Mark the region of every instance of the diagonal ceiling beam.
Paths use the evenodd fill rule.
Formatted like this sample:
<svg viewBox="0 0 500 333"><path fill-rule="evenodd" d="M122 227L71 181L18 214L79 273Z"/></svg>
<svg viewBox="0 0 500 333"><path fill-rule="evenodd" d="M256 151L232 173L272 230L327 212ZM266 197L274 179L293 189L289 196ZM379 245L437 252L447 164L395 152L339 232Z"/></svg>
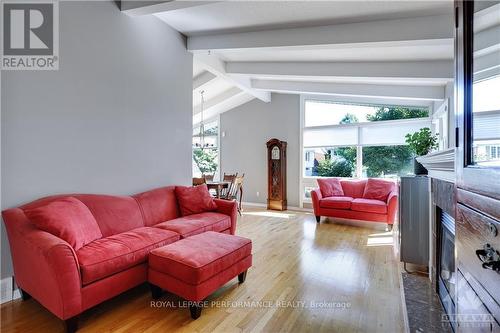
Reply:
<svg viewBox="0 0 500 333"><path fill-rule="evenodd" d="M242 74L254 76L291 76L312 77L316 76L321 77L349 77L372 78L417 78L436 79L453 80L454 72L453 61L441 60L433 61L377 62L226 62L226 70L228 74Z"/></svg>
<svg viewBox="0 0 500 333"><path fill-rule="evenodd" d="M207 84L213 80L217 78L217 76L212 73L208 71L203 71L203 72L199 74L195 77L193 79L193 90L195 90L202 87Z"/></svg>
<svg viewBox="0 0 500 333"><path fill-rule="evenodd" d="M156 1L142 0L120 0L120 9L122 12L131 16L136 16L152 14L162 12L170 11L187 8L205 5L214 3L219 1L186 1L166 0L162 1L160 0Z"/></svg>
<svg viewBox="0 0 500 333"><path fill-rule="evenodd" d="M238 94L242 92L241 91L238 87L233 87L229 89L208 100L204 102L204 112L209 109L219 104L228 99L233 97ZM198 103L193 106L194 114L196 114L200 113L200 103Z"/></svg>
<svg viewBox="0 0 500 333"><path fill-rule="evenodd" d="M260 91L256 90L251 87L251 83L249 78L240 77L236 77L229 75L226 71L224 62L214 55L206 55L196 54L195 57L196 61L201 64L201 66L215 75L226 80L240 89L253 96L265 102L270 102L271 96L269 92Z"/></svg>
<svg viewBox="0 0 500 333"><path fill-rule="evenodd" d="M252 80L252 88L284 93L292 93L321 94L339 96L366 97L373 98L384 98L402 100L408 99L411 100L425 100L436 101L443 100L445 91L443 86L420 86L398 85L364 84L331 83L329 82L310 82L288 81L266 80Z"/></svg>
<svg viewBox="0 0 500 333"><path fill-rule="evenodd" d="M254 96L247 94L247 93L236 88L233 88L213 98L205 103L205 108L203 114L205 120L212 118L219 114L226 112L255 98ZM198 112L193 115L193 122L194 126L198 125L201 120L201 115L198 108L194 107Z"/></svg>
<svg viewBox="0 0 500 333"><path fill-rule="evenodd" d="M297 47L327 45L349 44L393 42L453 39L454 35L453 15L437 15L432 16L365 22L301 28L268 30L264 31L222 34L203 36L190 36L187 42L188 50L195 52L214 50L229 50L255 48Z"/></svg>

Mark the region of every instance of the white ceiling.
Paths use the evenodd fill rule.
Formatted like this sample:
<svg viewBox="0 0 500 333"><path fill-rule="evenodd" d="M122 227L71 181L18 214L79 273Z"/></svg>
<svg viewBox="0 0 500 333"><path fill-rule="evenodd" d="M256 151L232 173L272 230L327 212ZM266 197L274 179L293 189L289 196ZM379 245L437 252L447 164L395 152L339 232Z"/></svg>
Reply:
<svg viewBox="0 0 500 333"><path fill-rule="evenodd" d="M325 25L379 20L444 14L452 12L453 1L426 0L428 1L225 1L155 14L175 29L188 36L263 30L270 29Z"/></svg>
<svg viewBox="0 0 500 333"><path fill-rule="evenodd" d="M453 79L453 0L429 0L421 1L403 0L381 1L377 0L327 1L249 1L236 0L232 1L187 2L154 14L172 27L188 37L188 48L194 55L193 77L198 88L193 89L193 123L199 122L200 93L203 89L206 103L205 119L231 109L254 98L267 102L272 91L288 93L329 94L355 100L363 97L356 94L356 88L366 96L378 97L390 100L392 91L396 100L406 97L409 104L420 103L427 105L444 95L444 86ZM491 10L483 13L484 28L493 26L498 16Z"/></svg>

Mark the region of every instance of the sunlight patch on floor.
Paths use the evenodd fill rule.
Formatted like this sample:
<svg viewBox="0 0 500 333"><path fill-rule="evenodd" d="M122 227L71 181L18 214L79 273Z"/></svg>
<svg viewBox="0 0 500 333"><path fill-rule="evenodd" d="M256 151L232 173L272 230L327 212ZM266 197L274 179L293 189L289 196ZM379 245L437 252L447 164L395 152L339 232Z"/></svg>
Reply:
<svg viewBox="0 0 500 333"><path fill-rule="evenodd" d="M370 234L368 237L366 246L392 246L393 244L393 237L392 231L387 232Z"/></svg>
<svg viewBox="0 0 500 333"><path fill-rule="evenodd" d="M267 217L272 217L276 218L289 219L295 216L295 214L282 213L266 211L253 211L251 212L244 212L241 214L246 215L256 216Z"/></svg>

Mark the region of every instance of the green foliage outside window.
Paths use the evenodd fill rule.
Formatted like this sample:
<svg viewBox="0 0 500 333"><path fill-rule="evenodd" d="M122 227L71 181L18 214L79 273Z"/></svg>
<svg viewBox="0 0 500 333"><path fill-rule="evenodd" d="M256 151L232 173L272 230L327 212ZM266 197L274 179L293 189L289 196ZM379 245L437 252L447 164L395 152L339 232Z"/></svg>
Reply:
<svg viewBox="0 0 500 333"><path fill-rule="evenodd" d="M396 175L401 176L410 173L412 169L412 161L414 156L411 151L411 149L407 146L399 145L401 146L381 146L363 147L363 166L366 173L367 177L381 177L385 175Z"/></svg>
<svg viewBox="0 0 500 333"><path fill-rule="evenodd" d="M210 149L202 149L198 148L193 150L193 158L197 166L202 174L214 174L217 169L217 151Z"/></svg>
<svg viewBox="0 0 500 333"><path fill-rule="evenodd" d="M398 106L392 107L381 107L376 110L375 114L371 115L367 115L367 121L382 121L391 120L404 119L419 118L428 117L428 110L421 108L414 108Z"/></svg>
<svg viewBox="0 0 500 333"><path fill-rule="evenodd" d="M326 158L318 163L316 170L318 176L323 177L352 177L353 171L354 170L353 165L344 158L339 156L331 156L330 158Z"/></svg>
<svg viewBox="0 0 500 333"><path fill-rule="evenodd" d="M381 146L363 147L363 169L368 177L381 177L387 175L403 175L411 172L414 149L411 145L407 146L403 145L397 146ZM319 161L318 165L315 169L315 173L319 176L328 177L352 177L356 164L356 147L343 147L330 150L325 153L325 160ZM391 107L379 107L375 113L367 116L367 121L381 121L429 117L428 109L397 106ZM358 121L357 116L347 113L340 122L340 124L357 123Z"/></svg>
<svg viewBox="0 0 500 333"><path fill-rule="evenodd" d="M343 124L358 123L359 121L356 115L349 113L347 113L341 120L339 123L339 124Z"/></svg>

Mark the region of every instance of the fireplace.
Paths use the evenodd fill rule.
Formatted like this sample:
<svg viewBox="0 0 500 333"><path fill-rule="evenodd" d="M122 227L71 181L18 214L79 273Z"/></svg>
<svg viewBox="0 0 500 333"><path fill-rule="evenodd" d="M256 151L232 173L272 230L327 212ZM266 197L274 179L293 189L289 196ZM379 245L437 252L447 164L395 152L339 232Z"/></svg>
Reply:
<svg viewBox="0 0 500 333"><path fill-rule="evenodd" d="M438 233L437 238L436 259L437 287L438 294L446 313L451 315L455 313L455 296L457 277L456 278L455 259L455 222L453 217L439 208L440 207L436 207Z"/></svg>

